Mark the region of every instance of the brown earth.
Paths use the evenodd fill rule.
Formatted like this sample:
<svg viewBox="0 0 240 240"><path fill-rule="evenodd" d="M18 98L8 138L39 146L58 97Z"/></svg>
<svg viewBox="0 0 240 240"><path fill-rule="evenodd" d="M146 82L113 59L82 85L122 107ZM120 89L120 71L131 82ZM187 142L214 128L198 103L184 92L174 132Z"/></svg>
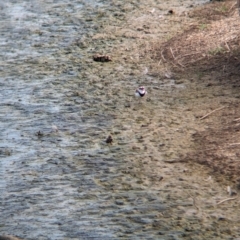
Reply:
<svg viewBox="0 0 240 240"><path fill-rule="evenodd" d="M196 19L196 23L192 25L179 35L175 36L160 46L158 44L153 52L154 58L170 66L172 71L182 76L186 76L190 78L196 76L201 84L207 89L212 88L217 88L212 99L212 106L205 110L205 115L203 109L199 108L199 114L196 114L196 118L205 123L205 130L201 131L193 135L195 145L195 149L184 158L184 160L192 161L194 160L211 168L216 177L222 178L224 176L235 183L237 188L240 189L240 167L239 163L240 159L240 124L239 93L240 81L239 77L240 71L240 20L236 7L236 1L227 1L223 2L216 2L202 6L189 13L192 18ZM219 96L221 100L219 103Z"/></svg>

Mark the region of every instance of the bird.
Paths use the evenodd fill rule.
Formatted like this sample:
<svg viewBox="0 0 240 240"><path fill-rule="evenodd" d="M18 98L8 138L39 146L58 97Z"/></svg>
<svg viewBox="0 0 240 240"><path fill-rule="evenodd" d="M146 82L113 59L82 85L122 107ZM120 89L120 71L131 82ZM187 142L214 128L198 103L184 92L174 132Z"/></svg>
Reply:
<svg viewBox="0 0 240 240"><path fill-rule="evenodd" d="M143 97L147 94L147 92L144 86L141 86L137 88L135 92L135 96L138 97L142 98Z"/></svg>

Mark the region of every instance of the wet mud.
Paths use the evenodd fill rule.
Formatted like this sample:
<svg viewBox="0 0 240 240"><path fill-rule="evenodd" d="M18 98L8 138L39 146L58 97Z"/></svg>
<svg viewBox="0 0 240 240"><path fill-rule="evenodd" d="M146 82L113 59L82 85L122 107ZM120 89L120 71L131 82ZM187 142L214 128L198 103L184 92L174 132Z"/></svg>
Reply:
<svg viewBox="0 0 240 240"><path fill-rule="evenodd" d="M236 239L240 237L239 226L239 202L236 195L230 196L226 189L233 183L225 178L220 180L214 177L208 168L186 158L196 145L193 136L206 129L206 124L195 117L200 113L202 117L212 99L214 89L206 90L204 83L197 81L200 75L183 75L176 73L163 61L156 61L152 53L154 44L161 44L196 21L186 13L196 6L196 1L169 1L165 2L151 1L98 1L72 1L11 1L0 4L1 18L1 63L0 72L1 96L0 195L1 202L0 235L10 234L23 239L165 239ZM135 89L143 84L147 89L147 96L139 102L134 96ZM93 61L95 55L111 56L111 61ZM219 98L210 107L218 107ZM110 135L112 141L106 141ZM226 92L232 93L226 88Z"/></svg>

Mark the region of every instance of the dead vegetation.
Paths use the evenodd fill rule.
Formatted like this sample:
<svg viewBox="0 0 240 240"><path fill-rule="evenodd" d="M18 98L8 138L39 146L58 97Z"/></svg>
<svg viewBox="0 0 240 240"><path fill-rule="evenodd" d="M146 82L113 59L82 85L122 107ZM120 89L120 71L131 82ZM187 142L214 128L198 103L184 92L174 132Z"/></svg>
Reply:
<svg viewBox="0 0 240 240"><path fill-rule="evenodd" d="M186 157L188 160L193 159L200 163L208 166L212 169L213 173L219 176L224 176L235 183L235 186L240 189L240 148L240 122L239 118L240 114L238 103L232 104L226 109L218 112L218 116L220 123L211 124L207 131L202 131L197 133L192 136L196 144L196 150L190 154Z"/></svg>
<svg viewBox="0 0 240 240"><path fill-rule="evenodd" d="M218 56L232 56L239 48L239 37L240 21L238 13L236 10L236 1L229 1L222 3L213 3L195 10L189 15L196 18L196 24L193 25L181 34L175 36L160 46L156 46L154 50L155 54L154 58L158 59L158 60L171 65L176 70L185 71L186 68L193 67L200 63L204 64L204 60L208 62Z"/></svg>
<svg viewBox="0 0 240 240"><path fill-rule="evenodd" d="M188 161L196 161L202 164L209 166L215 176L224 177L234 182L237 189L240 189L240 117L239 100L240 96L237 90L240 86L240 82L239 78L240 72L240 19L236 1L226 1L222 2L216 2L200 7L189 14L189 16L196 19L196 24L192 24L188 29L170 39L164 43L156 46L153 52L153 58L169 67L172 71L189 76L193 75L197 72L201 73L200 79L202 84L204 80L201 76L210 76L212 84L206 83L206 87L217 86L223 90L232 89L231 100L226 100L227 104L216 108L209 106L210 110L206 109L206 114L199 118L200 121L206 121L206 130L197 133L193 135L196 149L189 153L184 159Z"/></svg>

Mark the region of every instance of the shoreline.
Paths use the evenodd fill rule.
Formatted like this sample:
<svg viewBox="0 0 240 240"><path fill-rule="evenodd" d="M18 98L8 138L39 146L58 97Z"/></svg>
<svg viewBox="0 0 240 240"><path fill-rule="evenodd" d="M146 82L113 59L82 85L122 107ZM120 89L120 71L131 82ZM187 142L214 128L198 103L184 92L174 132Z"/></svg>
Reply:
<svg viewBox="0 0 240 240"><path fill-rule="evenodd" d="M153 1L145 2L133 1L123 2L114 0L109 8L87 6L85 12L78 12L78 1L64 1L64 3L38 4L39 13L33 6L27 6L26 14L14 20L22 22L22 28L17 30L11 25L3 36L12 40L5 44L5 52L9 52L8 59L0 72L3 79L2 98L2 161L1 173L2 219L0 223L0 234L11 234L27 240L40 239L133 239L156 239L160 236L167 240L174 239L222 239L239 238L240 232L235 226L239 219L239 206L237 198L229 197L229 188L233 194L236 190L230 179L216 177L209 168L194 161L198 149L194 137L199 136L199 131L213 133L213 128L219 121L219 117L222 112L218 111L201 121L202 117L214 110L233 102L238 103L237 90L233 95L229 86L222 90L222 83L216 82L211 75L204 75L200 72L179 73L172 68L171 59L164 55L166 62L153 52L167 40L174 40L174 36L198 21L182 11L183 2L168 1L160 5ZM134 98L134 91L140 85L144 85L148 93L146 99L140 103ZM96 54L110 55L112 62L96 62L91 58ZM29 53L23 60L24 52L14 48L20 47L35 50L41 55L36 58ZM105 142L110 134L112 138L111 144ZM85 32L82 36L81 24L85 24ZM194 2L189 0L184 2L189 6ZM168 14L170 9L174 9L174 14ZM208 135L203 135L207 145ZM40 17L42 25L36 25ZM49 14L49 18L41 13ZM14 39L18 40L14 46Z"/></svg>

